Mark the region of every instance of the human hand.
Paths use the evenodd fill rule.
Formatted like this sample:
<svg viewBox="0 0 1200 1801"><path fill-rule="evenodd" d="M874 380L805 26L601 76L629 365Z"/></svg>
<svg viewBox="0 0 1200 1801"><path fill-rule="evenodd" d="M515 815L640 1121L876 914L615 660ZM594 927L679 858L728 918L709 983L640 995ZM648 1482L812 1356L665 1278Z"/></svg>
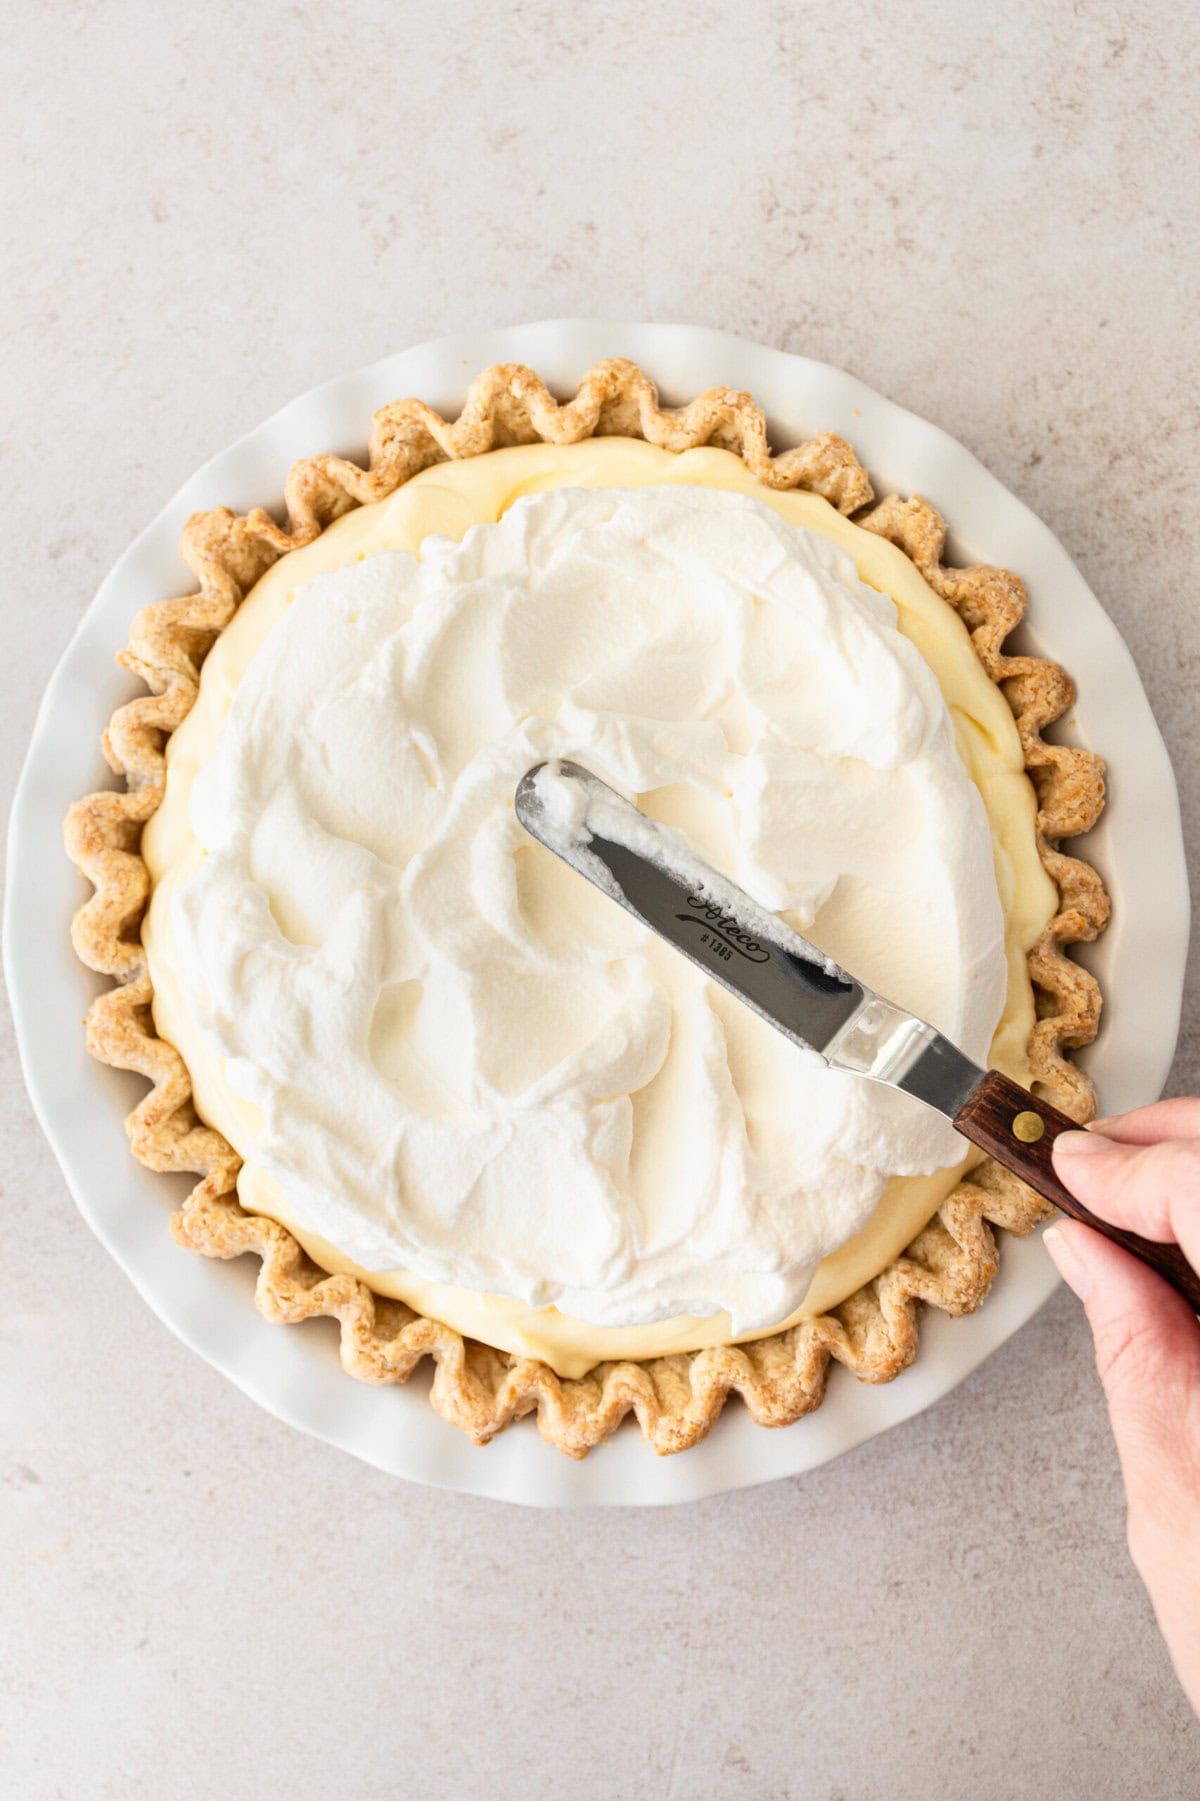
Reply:
<svg viewBox="0 0 1200 1801"><path fill-rule="evenodd" d="M1086 1226L1061 1219L1045 1234L1045 1245L1063 1278L1085 1304L1126 1488L1128 1542L1133 1561L1146 1587L1183 1688L1200 1714L1200 1322L1184 1300L1146 1266ZM1200 1098L1164 1101L1095 1124L1089 1132L1066 1132L1054 1143L1055 1172L1072 1194L1103 1219L1160 1242L1177 1241L1191 1265L1200 1271Z"/></svg>

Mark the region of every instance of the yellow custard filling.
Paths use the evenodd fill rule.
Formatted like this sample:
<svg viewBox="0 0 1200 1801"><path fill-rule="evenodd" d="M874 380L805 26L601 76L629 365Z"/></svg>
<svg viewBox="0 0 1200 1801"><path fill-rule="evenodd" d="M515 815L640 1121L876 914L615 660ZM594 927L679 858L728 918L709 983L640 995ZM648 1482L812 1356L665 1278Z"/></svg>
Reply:
<svg viewBox="0 0 1200 1801"><path fill-rule="evenodd" d="M497 520L521 495L556 487L632 487L677 482L744 492L769 505L789 523L819 532L849 552L863 581L893 599L900 628L933 670L951 713L960 755L987 808L1006 932L1007 996L989 1061L1028 1086L1026 1047L1035 1016L1026 958L1058 904L1036 850L1034 797L1009 708L979 664L962 623L896 547L850 523L816 495L767 491L729 452L702 448L677 455L631 439L603 438L568 447L524 446L430 468L383 502L354 511L328 528L311 546L281 559L256 585L205 661L197 704L168 742L165 800L143 834L143 853L155 887L142 931L153 985L155 1029L181 1051L191 1073L197 1108L246 1158L238 1182L242 1204L287 1226L321 1268L358 1275L373 1288L496 1348L543 1359L564 1376L580 1375L599 1361L654 1356L731 1342L730 1316L686 1317L625 1328L588 1325L551 1308L424 1281L404 1271L365 1271L293 1218L276 1181L254 1165L255 1110L230 1092L222 1065L188 1013L171 938L169 903L204 855L188 823L191 782L213 753L223 720L250 662L297 592L315 576L387 549L419 555L422 540L435 533L459 540L471 526ZM868 1225L820 1264L801 1309L770 1331L833 1306L889 1264L929 1220L977 1155L971 1152L959 1166L925 1177L893 1178Z"/></svg>

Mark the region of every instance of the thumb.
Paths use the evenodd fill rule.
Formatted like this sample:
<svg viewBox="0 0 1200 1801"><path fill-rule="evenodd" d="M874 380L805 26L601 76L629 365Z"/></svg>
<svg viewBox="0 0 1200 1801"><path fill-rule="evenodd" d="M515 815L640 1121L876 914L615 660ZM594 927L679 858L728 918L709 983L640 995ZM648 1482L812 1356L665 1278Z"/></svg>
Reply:
<svg viewBox="0 0 1200 1801"><path fill-rule="evenodd" d="M1200 1324L1184 1299L1137 1259L1086 1226L1060 1220L1045 1235L1046 1245L1062 1277L1085 1304L1129 1502L1131 1539L1181 1535L1194 1524L1200 1489Z"/></svg>

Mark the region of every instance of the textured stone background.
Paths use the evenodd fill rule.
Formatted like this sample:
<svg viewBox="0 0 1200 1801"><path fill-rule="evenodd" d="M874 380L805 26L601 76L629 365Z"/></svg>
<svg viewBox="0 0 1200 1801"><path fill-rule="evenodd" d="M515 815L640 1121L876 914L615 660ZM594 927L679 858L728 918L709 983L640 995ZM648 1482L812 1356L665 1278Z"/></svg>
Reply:
<svg viewBox="0 0 1200 1801"><path fill-rule="evenodd" d="M110 561L200 461L314 381L448 329L573 313L710 323L842 365L964 440L1061 535L1131 644L1178 765L1192 846L1200 844L1195 625L1197 410L1186 357L1194 344L1197 15L1157 0L1114 5L852 4L339 4L37 4L2 9L10 53L3 141L11 289L5 346L3 759L15 779L42 684ZM232 1801L269 1793L623 1797L1171 1797L1197 1793L1200 1743L1123 1550L1122 1496L1080 1314L1066 1293L934 1411L811 1477L670 1512L542 1515L402 1486L272 1422L160 1328L79 1221L31 1117L6 1037L2 1408L0 1750L9 1795ZM1200 1089L1195 968L1173 1092Z"/></svg>

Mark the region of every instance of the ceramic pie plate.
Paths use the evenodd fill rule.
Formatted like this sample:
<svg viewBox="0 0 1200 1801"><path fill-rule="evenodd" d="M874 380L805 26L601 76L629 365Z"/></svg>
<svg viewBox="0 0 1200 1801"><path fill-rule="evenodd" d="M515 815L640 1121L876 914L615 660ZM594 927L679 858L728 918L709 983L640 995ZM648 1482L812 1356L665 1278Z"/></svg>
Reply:
<svg viewBox="0 0 1200 1801"><path fill-rule="evenodd" d="M707 1441L675 1458L657 1459L632 1420L581 1464L547 1447L529 1418L478 1449L437 1416L426 1402L427 1364L403 1387L370 1387L341 1371L333 1321L284 1330L265 1322L252 1303L256 1258L224 1263L189 1255L173 1242L167 1222L192 1180L150 1173L131 1159L122 1122L146 1085L87 1057L80 1019L103 982L73 958L68 921L89 890L62 850L62 818L76 796L111 783L98 743L113 709L140 689L113 661L137 610L188 585L175 545L189 514L225 503L240 511L278 500L295 459L330 449L362 460L372 411L392 399L416 394L452 418L474 373L493 362L526 362L562 395L602 356L627 356L654 376L665 404L677 404L716 384L748 389L767 411L774 449L830 429L853 443L880 494L921 492L951 522L948 562L996 562L1019 572L1030 589L1030 619L1008 644L1062 661L1076 678L1080 700L1053 735L1100 750L1110 765L1109 804L1098 827L1078 844L1106 881L1114 903L1110 928L1080 956L1100 979L1106 1003L1100 1038L1079 1057L1098 1085L1102 1112L1120 1111L1158 1096L1174 1056L1189 928L1189 902L1178 803L1170 762L1129 651L1053 534L951 437L832 367L716 332L676 326L566 320L449 337L390 357L302 396L200 469L125 553L105 580L52 678L43 701L10 821L3 953L23 1066L33 1103L82 1214L155 1312L173 1332L272 1414L399 1477L529 1505L656 1504L687 1500L810 1470L928 1407L967 1376L1041 1306L1058 1280L1036 1239L1002 1239L1002 1269L985 1307L966 1320L924 1311L918 1362L887 1387L862 1385L834 1364L824 1406L787 1429L765 1431L731 1400Z"/></svg>

